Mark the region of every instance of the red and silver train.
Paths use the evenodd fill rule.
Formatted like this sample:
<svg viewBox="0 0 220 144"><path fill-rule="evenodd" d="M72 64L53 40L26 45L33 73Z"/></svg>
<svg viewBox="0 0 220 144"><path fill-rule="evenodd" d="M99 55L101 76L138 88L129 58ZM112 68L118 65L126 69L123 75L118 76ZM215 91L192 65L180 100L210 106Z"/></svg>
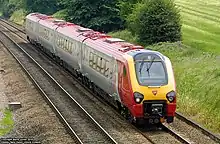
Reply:
<svg viewBox="0 0 220 144"><path fill-rule="evenodd" d="M145 49L141 46L132 44L121 39L112 37L108 35L71 23L38 13L32 13L26 16L26 24L25 26L27 38L31 43L38 46L63 66L83 81L84 84L113 104L128 118L132 121L143 120L153 124L165 122L165 120L169 123L173 122L176 109L176 88L173 70L169 58L160 53L159 52Z"/></svg>

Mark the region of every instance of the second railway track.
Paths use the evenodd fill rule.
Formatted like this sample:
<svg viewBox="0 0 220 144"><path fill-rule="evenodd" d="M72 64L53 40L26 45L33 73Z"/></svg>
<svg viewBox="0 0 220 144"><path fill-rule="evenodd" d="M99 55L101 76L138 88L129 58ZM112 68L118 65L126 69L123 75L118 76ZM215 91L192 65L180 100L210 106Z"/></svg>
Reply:
<svg viewBox="0 0 220 144"><path fill-rule="evenodd" d="M152 143L140 134L131 129L128 124L124 124L118 123L117 125L113 123L119 119L111 116L105 113L106 112L101 112L103 108L102 108L95 102L89 104L84 91L77 88L78 86L76 82L74 86L73 83L69 84L63 84L67 87L69 87L69 94L61 85L68 80L68 77L64 77L62 82L62 74L58 74L52 73L57 77L61 78L60 80L56 81L40 64L30 56L20 45L24 45L24 43L16 42L8 36L6 36L10 33L9 30L0 28L2 32L8 34L4 35L1 34L0 38L4 43L4 44L10 51L20 62L31 75L32 78L43 91L43 93L55 104L53 104L59 112L62 116L63 120L68 124L71 130L71 135L77 135L77 141L81 143L129 143L135 143L133 142L142 143ZM89 113L95 114L97 119L102 123L102 127ZM35 57L36 59L43 61L36 50ZM94 109L99 109L101 113L94 113ZM77 101L83 102L84 104L83 106L78 103ZM54 71L54 67L49 67L51 71ZM81 110L84 105L87 110ZM108 133L103 127L108 128ZM96 108L91 108L96 104ZM123 123L125 121L119 120ZM79 98L76 100L73 98ZM59 70L57 68L57 73ZM89 110L89 112L86 111Z"/></svg>
<svg viewBox="0 0 220 144"><path fill-rule="evenodd" d="M11 48L9 50L16 60L21 64L23 68L31 77L32 81L36 84L47 99L50 104L56 111L62 119L66 124L71 132L79 143L117 143L99 124L72 96L42 67L27 53L19 46L14 42L13 45L15 44L19 49L19 51L15 49ZM2 35L1 38L2 41L7 41L7 43L10 43L8 35ZM70 103L67 108L65 104ZM76 90L75 94L80 95ZM8 47L10 46L5 46Z"/></svg>
<svg viewBox="0 0 220 144"><path fill-rule="evenodd" d="M179 142L184 143L211 143L220 142L218 137L217 137L213 134L209 132L205 132L207 131L202 129L204 128L200 128L201 129L197 131L201 131L204 135L203 134L204 138L205 139L201 138L193 138L197 136L196 135L192 137L186 134L182 132L185 132L180 130L180 133L178 134L177 135L176 130L178 133L179 129L176 129L175 126L167 126L169 127L164 126L164 130L174 136L178 141L176 141L170 137L166 134L162 132L162 135L161 132L156 132L156 134L154 134L147 132L142 132L143 135L147 135L147 137L150 137L154 143L177 143L179 140ZM22 33L24 34L23 36L18 36L22 38L22 37L25 38L25 36L22 29L16 32ZM184 121L190 125L193 125L189 123L186 118L182 118L182 121ZM164 137L164 139L171 138L171 140L165 141L164 141L162 137ZM198 129L198 126L197 128L194 124L193 128ZM160 137L162 138L158 141L159 140L155 137ZM15 27L13 28L17 29L15 26L11 25L11 27ZM179 118L178 116L177 114L177 118ZM186 139L183 138L187 137L186 138ZM171 142L168 142L169 141Z"/></svg>

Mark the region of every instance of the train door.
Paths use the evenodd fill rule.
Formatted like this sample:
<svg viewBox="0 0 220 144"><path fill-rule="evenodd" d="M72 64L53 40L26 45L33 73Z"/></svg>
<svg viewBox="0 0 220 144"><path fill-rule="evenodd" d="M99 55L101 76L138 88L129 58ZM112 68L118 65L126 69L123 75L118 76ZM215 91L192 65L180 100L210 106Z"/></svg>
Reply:
<svg viewBox="0 0 220 144"><path fill-rule="evenodd" d="M121 101L118 90L118 75L119 77L118 72L118 66L117 61L114 57L114 60L112 60L114 64L112 65L114 65L113 68L113 76L111 81L110 79L110 83L111 87L110 85L112 91L111 94L112 92L112 97L115 98L113 99L119 101L121 104Z"/></svg>
<svg viewBox="0 0 220 144"><path fill-rule="evenodd" d="M129 104L131 104L131 96L130 92L131 93L130 89L129 76L126 65L120 62L118 62L118 70L119 74L118 79L119 77L119 84L118 82L119 88L119 92L121 99L126 106L129 107L128 103Z"/></svg>

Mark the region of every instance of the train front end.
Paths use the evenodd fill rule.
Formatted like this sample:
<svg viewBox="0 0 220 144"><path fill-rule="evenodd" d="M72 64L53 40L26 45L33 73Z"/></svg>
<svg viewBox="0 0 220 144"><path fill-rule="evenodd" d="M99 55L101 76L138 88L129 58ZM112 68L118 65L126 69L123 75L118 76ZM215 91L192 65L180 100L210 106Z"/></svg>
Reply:
<svg viewBox="0 0 220 144"><path fill-rule="evenodd" d="M176 108L176 88L173 70L170 60L165 56L158 52L152 51L143 50L135 52L129 54L133 57L128 62L130 74L130 78L133 94L133 103L130 109L131 113L136 119L141 118L147 120L151 124L155 124L164 122L165 120L169 123L172 123L174 119Z"/></svg>

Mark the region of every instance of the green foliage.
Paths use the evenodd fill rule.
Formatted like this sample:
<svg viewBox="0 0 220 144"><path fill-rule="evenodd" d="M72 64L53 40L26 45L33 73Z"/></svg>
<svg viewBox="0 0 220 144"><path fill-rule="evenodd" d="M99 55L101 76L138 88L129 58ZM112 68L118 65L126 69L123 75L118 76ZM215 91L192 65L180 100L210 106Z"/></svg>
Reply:
<svg viewBox="0 0 220 144"><path fill-rule="evenodd" d="M58 11L52 15L54 17L60 19L64 19L68 17L68 14L66 9L64 9L59 11Z"/></svg>
<svg viewBox="0 0 220 144"><path fill-rule="evenodd" d="M111 35L113 37L122 39L135 44L136 42L137 44L137 37L131 33L131 32L126 29L124 30L123 30L115 32L110 32L109 35Z"/></svg>
<svg viewBox="0 0 220 144"><path fill-rule="evenodd" d="M181 30L180 15L178 10L175 6L173 0L147 0L136 4L134 9L133 10L132 14L130 14L128 18L127 16L127 21L129 24L129 28L132 32L137 34L138 38L139 41L144 44L151 44L161 42L173 42L181 40Z"/></svg>
<svg viewBox="0 0 220 144"><path fill-rule="evenodd" d="M37 12L47 14L52 14L57 11L58 7L57 6L57 0L26 0L26 10L29 12Z"/></svg>
<svg viewBox="0 0 220 144"><path fill-rule="evenodd" d="M67 19L77 24L94 29L95 30L107 32L120 29L123 27L123 21L120 16L119 10L116 5L117 4L117 0L95 0L97 1L89 0L77 0L71 1L71 2L67 0L65 4L66 6L69 17Z"/></svg>
<svg viewBox="0 0 220 144"><path fill-rule="evenodd" d="M27 12L23 9L18 10L14 11L11 17L10 16L10 21L12 21L18 24L23 25L24 24L24 20Z"/></svg>
<svg viewBox="0 0 220 144"><path fill-rule="evenodd" d="M127 19L127 16L132 13L134 6L135 8L135 4L136 4L142 0L120 0L118 3L118 5L120 9L120 14L123 19Z"/></svg>
<svg viewBox="0 0 220 144"><path fill-rule="evenodd" d="M1 6L0 4L0 8L3 14L3 16L8 17L10 17L14 11L15 11L21 8L25 5L25 0L0 0Z"/></svg>
<svg viewBox="0 0 220 144"><path fill-rule="evenodd" d="M2 136L8 133L12 129L14 124L12 114L10 110L6 109L4 112L4 116L2 120L0 120L0 136ZM0 112L2 112L1 110Z"/></svg>

